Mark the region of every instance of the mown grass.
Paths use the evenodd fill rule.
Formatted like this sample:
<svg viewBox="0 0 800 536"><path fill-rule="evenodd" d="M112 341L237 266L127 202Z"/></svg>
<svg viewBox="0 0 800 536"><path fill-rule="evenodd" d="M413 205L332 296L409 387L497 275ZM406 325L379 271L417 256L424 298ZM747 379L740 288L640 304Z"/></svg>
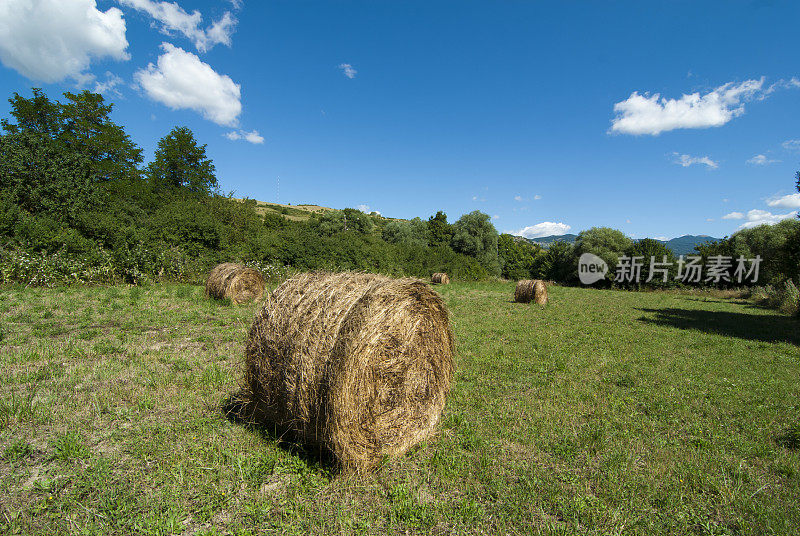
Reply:
<svg viewBox="0 0 800 536"><path fill-rule="evenodd" d="M280 444L268 431L247 428L226 420L220 408L241 379L244 338L257 305L235 307L203 298L201 287L175 285L101 288L0 289L0 488L0 532L15 534L408 534L790 534L800 532L800 333L798 321L740 300L668 293L635 293L551 287L548 308L511 303L512 283L458 284L437 287L450 305L458 346L457 375L438 436L400 459L388 460L374 476L347 479L333 475L327 461L294 446Z"/></svg>

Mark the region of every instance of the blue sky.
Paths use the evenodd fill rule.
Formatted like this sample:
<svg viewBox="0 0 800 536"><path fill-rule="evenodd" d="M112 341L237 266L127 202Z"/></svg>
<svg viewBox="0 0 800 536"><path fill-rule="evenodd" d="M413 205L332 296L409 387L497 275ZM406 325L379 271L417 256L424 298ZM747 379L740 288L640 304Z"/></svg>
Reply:
<svg viewBox="0 0 800 536"><path fill-rule="evenodd" d="M594 226L612 226L634 237L672 237L688 234L728 235L743 227L794 216L800 207L793 176L800 167L800 57L795 39L800 3L787 1L539 2L516 0L480 1L303 1L4 0L0 8L0 93L30 95L31 86L43 87L52 98L80 87L100 91L116 105L113 117L151 157L157 141L175 125L189 126L214 160L222 189L259 200L367 208L395 218L424 217L444 209L452 221L473 209L492 215L497 229L533 236L579 231Z"/></svg>

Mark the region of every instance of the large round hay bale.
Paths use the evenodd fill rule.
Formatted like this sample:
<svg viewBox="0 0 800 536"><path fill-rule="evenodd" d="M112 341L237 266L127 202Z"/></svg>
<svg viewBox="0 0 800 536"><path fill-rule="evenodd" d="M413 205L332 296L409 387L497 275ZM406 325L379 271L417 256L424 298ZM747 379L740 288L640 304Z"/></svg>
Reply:
<svg viewBox="0 0 800 536"><path fill-rule="evenodd" d="M548 302L548 295L546 286L544 282L540 280L534 280L534 300L536 304L542 305L546 305Z"/></svg>
<svg viewBox="0 0 800 536"><path fill-rule="evenodd" d="M434 284L450 284L450 279L447 273L434 273L431 277L431 282Z"/></svg>
<svg viewBox="0 0 800 536"><path fill-rule="evenodd" d="M372 273L303 273L286 281L274 291L254 320L246 346L246 418L256 423L268 424L302 442L332 453L343 471L364 471L373 468L384 455L399 455L431 435L441 415L454 371L454 341L445 305L440 297L423 282L412 279L393 279Z"/></svg>
<svg viewBox="0 0 800 536"><path fill-rule="evenodd" d="M259 271L234 263L222 263L212 269L207 280L205 290L207 296L217 299L230 299L232 303L239 304L260 298L264 294L265 285L263 277Z"/></svg>
<svg viewBox="0 0 800 536"><path fill-rule="evenodd" d="M514 297L514 301L521 303L530 303L534 298L534 288L535 280L521 280L516 283Z"/></svg>

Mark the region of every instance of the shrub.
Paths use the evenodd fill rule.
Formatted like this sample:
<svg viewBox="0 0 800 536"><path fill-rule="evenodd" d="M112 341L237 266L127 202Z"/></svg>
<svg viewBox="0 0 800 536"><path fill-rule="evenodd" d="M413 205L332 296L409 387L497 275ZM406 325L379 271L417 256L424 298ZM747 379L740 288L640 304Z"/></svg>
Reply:
<svg viewBox="0 0 800 536"><path fill-rule="evenodd" d="M778 307L780 311L786 314L793 315L797 314L800 309L800 293L792 280L788 280L784 283L780 297L780 302Z"/></svg>

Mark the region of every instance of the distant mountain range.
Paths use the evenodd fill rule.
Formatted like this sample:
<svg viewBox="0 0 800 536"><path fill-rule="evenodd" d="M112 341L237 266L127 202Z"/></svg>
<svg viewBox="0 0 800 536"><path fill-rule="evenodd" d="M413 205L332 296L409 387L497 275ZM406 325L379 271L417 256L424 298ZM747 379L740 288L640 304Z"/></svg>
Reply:
<svg viewBox="0 0 800 536"><path fill-rule="evenodd" d="M707 235L685 235L666 241L658 240L663 243L676 255L684 255L696 253L695 247L705 242L715 242L721 240ZM530 243L537 244L544 248L548 248L553 242L560 241L572 243L576 240L577 235L573 234L566 234L564 235L554 235L530 239L522 237L518 237Z"/></svg>

